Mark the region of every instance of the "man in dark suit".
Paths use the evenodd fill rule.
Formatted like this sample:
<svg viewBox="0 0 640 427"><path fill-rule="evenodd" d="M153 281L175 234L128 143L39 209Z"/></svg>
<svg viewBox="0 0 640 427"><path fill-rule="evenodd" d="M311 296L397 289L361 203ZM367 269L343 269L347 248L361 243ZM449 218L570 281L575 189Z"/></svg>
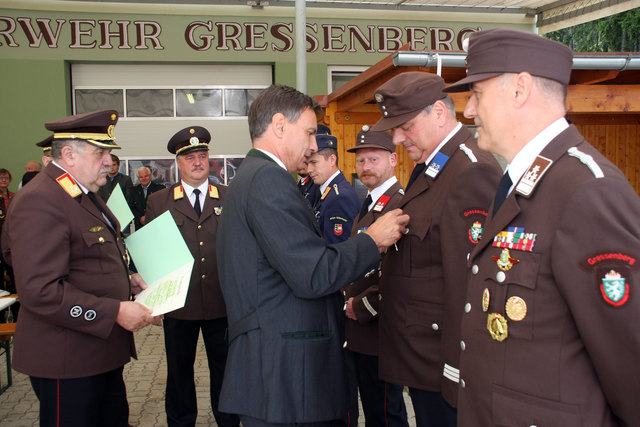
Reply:
<svg viewBox="0 0 640 427"><path fill-rule="evenodd" d="M244 427L261 426L286 423L327 425L342 418L346 410L341 334L338 319L340 309L336 301L337 291L376 266L380 259L379 251L396 242L409 219L398 210L391 211L373 224L366 231L344 242L328 246L316 226L312 211L298 190L291 175L310 151L317 148L315 141L317 104L309 97L289 87L273 85L260 93L251 105L248 116L250 133L254 148L248 152L229 188L217 237L219 273L229 318L229 353L220 402L220 410L239 414Z"/></svg>
<svg viewBox="0 0 640 427"><path fill-rule="evenodd" d="M478 149L475 139L461 123L457 122L453 100L444 93L445 84L440 76L424 72L400 73L376 90L375 97L383 117L372 129L381 131L393 129L393 144L404 146L410 158L417 163L400 207L412 217L408 232L398 243L398 250L389 250L383 261L381 284L379 374L383 380L409 387L418 427L443 427L456 425L455 401L458 377L459 333L459 314L465 303L466 272L461 268L472 248L476 245L499 179L500 169L493 156Z"/></svg>
<svg viewBox="0 0 640 427"><path fill-rule="evenodd" d="M135 226L136 230L142 227L146 223L146 219L145 215L147 200L150 195L155 192L165 188L163 185L153 182L150 168L142 165L137 171L137 177L140 183L133 187L132 195L133 193L132 202L133 202L132 211L134 215Z"/></svg>
<svg viewBox="0 0 640 427"><path fill-rule="evenodd" d="M16 195L10 208L5 231L7 235L3 249L13 264L21 308L15 335L13 368L28 375L40 403L40 423L44 426L61 425L128 426L128 408L125 386L122 375L124 365L136 354L132 333L151 323L159 324L161 320L152 318L150 310L131 300L131 292L137 293L146 286L138 275L129 276L126 253L118 221L95 193L104 182L111 163L110 150L120 147L114 143L113 130L118 117L116 111L108 110L69 117L45 124L54 133L51 154L53 161Z"/></svg>
<svg viewBox="0 0 640 427"><path fill-rule="evenodd" d="M479 146L504 157L508 165L492 208L493 216L485 225L482 239L472 252L468 264L471 274L462 321L459 403L459 426L528 425L589 426L640 426L640 410L636 400L640 392L640 372L637 367L640 351L640 303L635 286L640 280L637 260L640 256L640 200L622 173L592 146L565 120L567 87L574 57L569 47L530 33L498 28L470 35L467 77L451 86L448 91L472 90L464 114L478 125Z"/></svg>
<svg viewBox="0 0 640 427"><path fill-rule="evenodd" d="M198 338L201 330L206 350L209 368L211 404L217 424L221 427L235 427L239 425L238 417L220 412L218 404L227 355L226 331L227 321L225 306L218 278L215 239L227 187L217 184L209 184L209 152L210 134L204 127L192 126L179 131L169 140L167 148L170 153L175 154L182 181L153 194L148 200L145 219L149 222L166 211L170 212L195 260L184 308L166 314L163 323L168 370L165 403L168 426L194 426L197 418L197 405L194 368Z"/></svg>
<svg viewBox="0 0 640 427"><path fill-rule="evenodd" d="M130 177L119 172L120 161L118 156L111 154L112 163L105 184L99 188L99 193L103 200L103 201L107 202L116 185L120 185L121 189L128 204L131 208L133 205L132 193L133 187L132 181Z"/></svg>
<svg viewBox="0 0 640 427"><path fill-rule="evenodd" d="M352 283L343 290L345 302L346 324L345 342L347 370L352 369L357 387L355 391L356 398L359 390L367 427L408 427L407 416L403 395L403 387L380 380L378 376L378 335L379 275L380 271L379 267L370 271L362 278ZM366 124L358 134L355 147L347 150L356 154L356 169L359 179L367 187L368 192L351 233L351 237L367 229L379 216L400 206L404 193L403 189L394 174L397 159L391 133L371 131Z"/></svg>
<svg viewBox="0 0 640 427"><path fill-rule="evenodd" d="M360 201L354 189L338 168L337 138L333 135L323 134L316 135L317 152L309 157L307 169L311 178L318 187L320 196L314 208L323 236L328 243L336 243L346 240L350 235L354 220L359 210Z"/></svg>

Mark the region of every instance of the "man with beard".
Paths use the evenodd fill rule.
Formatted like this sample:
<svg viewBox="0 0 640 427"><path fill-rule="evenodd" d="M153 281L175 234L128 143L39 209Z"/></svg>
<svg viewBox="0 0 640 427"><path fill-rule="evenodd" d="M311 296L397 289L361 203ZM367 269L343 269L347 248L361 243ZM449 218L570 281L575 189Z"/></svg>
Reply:
<svg viewBox="0 0 640 427"><path fill-rule="evenodd" d="M117 111L108 110L67 117L47 124L46 128L54 132L51 152L52 162L16 195L10 208L5 229L8 245L3 245L3 249L13 265L21 307L15 334L13 368L30 376L32 386L40 402L40 425L107 426L127 427L128 423L128 406L125 386L122 375L124 365L136 354L132 333L152 323L159 325L160 319L153 318L150 310L131 300L131 293L138 293L145 285L139 275L129 276L126 253L118 221L101 199L95 194L104 183L112 161L109 152L120 147L114 143L113 129L117 121Z"/></svg>
<svg viewBox="0 0 640 427"><path fill-rule="evenodd" d="M218 427L236 427L240 424L237 416L223 413L218 410L218 403L227 354L226 330L227 324L225 305L219 283L216 256L216 234L226 192L226 186L209 183L209 145L211 138L209 131L201 126L190 126L176 133L168 142L167 150L175 155L182 182L152 194L146 207L146 221L150 221L167 211L171 213L195 261L191 276L185 307L166 314L163 323L167 361L167 379L165 403L168 426L194 426L198 415L194 371L194 365L198 340L201 330L206 350L209 372L211 405Z"/></svg>

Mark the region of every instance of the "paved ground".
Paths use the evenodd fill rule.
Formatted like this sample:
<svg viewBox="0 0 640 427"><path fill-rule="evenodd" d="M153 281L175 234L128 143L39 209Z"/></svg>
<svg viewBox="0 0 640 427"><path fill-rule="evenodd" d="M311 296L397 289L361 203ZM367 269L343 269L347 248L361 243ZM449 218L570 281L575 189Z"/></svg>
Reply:
<svg viewBox="0 0 640 427"><path fill-rule="evenodd" d="M126 365L124 372L130 409L130 424L134 426L146 427L167 425L164 409L164 392L166 384L166 360L164 356L164 346L162 329L158 327L148 327L136 333L136 342L139 358ZM38 403L27 376L13 370L13 385L0 396L0 427L27 427L38 426ZM207 363L203 343L200 339L195 369L199 413L196 426L201 427L215 425L208 396L209 380ZM0 355L0 385L6 384L6 368L5 355ZM415 427L415 420L410 402L405 392L405 399L411 427ZM364 427L364 420L361 415L359 425Z"/></svg>

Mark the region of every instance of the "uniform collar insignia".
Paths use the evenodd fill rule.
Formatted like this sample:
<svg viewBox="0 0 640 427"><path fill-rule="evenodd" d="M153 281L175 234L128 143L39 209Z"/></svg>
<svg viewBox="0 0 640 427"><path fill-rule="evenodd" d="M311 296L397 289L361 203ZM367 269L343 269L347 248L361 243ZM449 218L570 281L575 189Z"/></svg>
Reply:
<svg viewBox="0 0 640 427"><path fill-rule="evenodd" d="M382 195L377 201L373 209L373 211L377 212L381 212L384 208L390 199L390 196L384 195Z"/></svg>
<svg viewBox="0 0 640 427"><path fill-rule="evenodd" d="M218 188L212 185L209 185L209 196L212 198L218 199L219 197Z"/></svg>
<svg viewBox="0 0 640 427"><path fill-rule="evenodd" d="M553 162L552 160L538 155L536 158L520 180L515 188L515 191L524 196L528 196L533 193L534 189L544 174L549 168Z"/></svg>
<svg viewBox="0 0 640 427"><path fill-rule="evenodd" d="M184 191L182 186L181 185L174 188L174 200L178 200L183 198L184 196Z"/></svg>
<svg viewBox="0 0 640 427"><path fill-rule="evenodd" d="M77 197L83 193L80 188L70 175L69 173L65 173L62 175L55 179L61 187L73 198Z"/></svg>
<svg viewBox="0 0 640 427"><path fill-rule="evenodd" d="M448 160L449 160L449 156L448 156L441 152L438 152L433 159L426 169L425 174L434 180L444 167Z"/></svg>
<svg viewBox="0 0 640 427"><path fill-rule="evenodd" d="M324 191L320 199L320 200L324 200L326 197L330 192L332 187L328 186Z"/></svg>

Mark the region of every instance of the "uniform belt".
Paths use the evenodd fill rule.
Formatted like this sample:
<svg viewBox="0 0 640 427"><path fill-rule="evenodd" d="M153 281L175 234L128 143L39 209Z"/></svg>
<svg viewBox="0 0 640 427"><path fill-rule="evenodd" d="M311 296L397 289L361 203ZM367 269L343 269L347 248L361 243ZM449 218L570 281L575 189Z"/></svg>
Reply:
<svg viewBox="0 0 640 427"><path fill-rule="evenodd" d="M253 312L234 323L228 327L228 336L229 344L234 341L237 337L250 331L255 330L260 328L256 312Z"/></svg>

